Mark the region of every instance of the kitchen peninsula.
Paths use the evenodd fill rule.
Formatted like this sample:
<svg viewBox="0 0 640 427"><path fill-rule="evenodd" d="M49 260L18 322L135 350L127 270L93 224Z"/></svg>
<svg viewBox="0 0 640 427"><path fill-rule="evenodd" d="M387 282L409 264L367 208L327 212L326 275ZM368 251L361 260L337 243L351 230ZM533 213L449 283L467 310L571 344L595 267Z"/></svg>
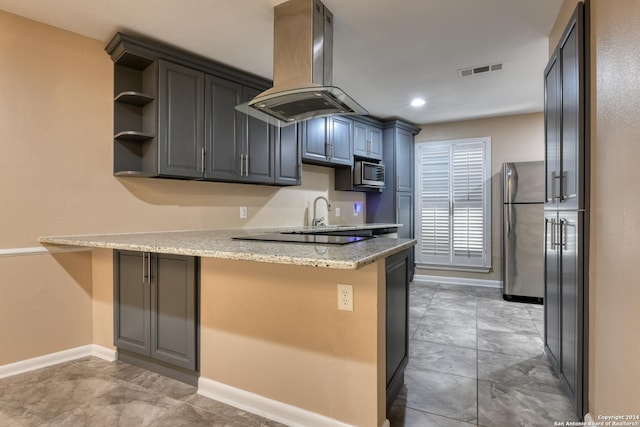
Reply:
<svg viewBox="0 0 640 427"><path fill-rule="evenodd" d="M409 249L415 244L415 240L386 237L373 238L343 245L284 243L231 240L236 237L268 233L314 232L319 228L299 228L212 230L80 236L42 237L39 242L46 245L69 245L95 248L92 256L94 304L98 293L106 301L113 286L113 250L119 250L199 257L199 393L261 414L292 425L340 425L381 426L385 424L387 401L402 385L406 354L407 289ZM94 311L94 343L113 348L113 316L103 307ZM351 285L353 290L353 311L338 311L337 284ZM322 231L338 231L389 228L398 224L366 224L356 226L322 227Z"/></svg>

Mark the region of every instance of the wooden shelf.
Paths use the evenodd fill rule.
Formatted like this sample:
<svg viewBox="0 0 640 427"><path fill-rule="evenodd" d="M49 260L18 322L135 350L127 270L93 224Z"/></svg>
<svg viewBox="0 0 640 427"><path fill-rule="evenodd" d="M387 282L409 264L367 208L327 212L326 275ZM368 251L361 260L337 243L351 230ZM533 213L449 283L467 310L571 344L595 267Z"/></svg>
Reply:
<svg viewBox="0 0 640 427"><path fill-rule="evenodd" d="M132 105L141 106L146 105L154 100L153 96L141 92L133 91L125 91L120 93L114 98L114 102L118 102Z"/></svg>
<svg viewBox="0 0 640 427"><path fill-rule="evenodd" d="M125 140L129 141L142 142L154 138L154 135L152 134L136 131L121 131L114 136L114 139L119 140Z"/></svg>

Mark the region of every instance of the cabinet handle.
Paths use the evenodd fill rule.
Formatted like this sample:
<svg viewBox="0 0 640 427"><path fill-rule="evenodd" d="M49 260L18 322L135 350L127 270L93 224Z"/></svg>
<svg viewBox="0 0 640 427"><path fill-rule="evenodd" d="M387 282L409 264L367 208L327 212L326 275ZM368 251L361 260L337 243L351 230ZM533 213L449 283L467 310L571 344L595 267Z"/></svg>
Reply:
<svg viewBox="0 0 640 427"><path fill-rule="evenodd" d="M240 176L243 176L244 174L244 154L240 154Z"/></svg>
<svg viewBox="0 0 640 427"><path fill-rule="evenodd" d="M563 219L560 219L559 223L558 223L559 243L556 245L562 248L566 247L565 246L565 244L563 241L563 228L566 223L567 222Z"/></svg>
<svg viewBox="0 0 640 427"><path fill-rule="evenodd" d="M249 154L246 154L245 157L245 176L249 177Z"/></svg>
<svg viewBox="0 0 640 427"><path fill-rule="evenodd" d="M555 242L556 229L555 218L551 218L553 219L549 220L551 227L550 232L551 230L551 248L555 250L556 243Z"/></svg>
<svg viewBox="0 0 640 427"><path fill-rule="evenodd" d="M151 283L152 275L152 270L151 263L152 265L151 257L151 253L148 253L147 256L147 280L149 284Z"/></svg>
<svg viewBox="0 0 640 427"><path fill-rule="evenodd" d="M370 140L367 140L367 154L370 155L371 153L371 148L372 144Z"/></svg>
<svg viewBox="0 0 640 427"><path fill-rule="evenodd" d="M203 146L201 149L201 172L204 173L205 171L205 149Z"/></svg>
<svg viewBox="0 0 640 427"><path fill-rule="evenodd" d="M146 262L145 264L146 257L146 253L144 252L142 252L142 283L143 285L146 284Z"/></svg>

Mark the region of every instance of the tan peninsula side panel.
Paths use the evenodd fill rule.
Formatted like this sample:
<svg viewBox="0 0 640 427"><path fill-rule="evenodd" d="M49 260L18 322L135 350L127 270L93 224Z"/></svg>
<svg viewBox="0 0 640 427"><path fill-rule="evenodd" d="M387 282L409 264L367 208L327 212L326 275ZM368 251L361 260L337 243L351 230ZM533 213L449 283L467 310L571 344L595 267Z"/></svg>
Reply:
<svg viewBox="0 0 640 427"><path fill-rule="evenodd" d="M0 330L0 366L43 355L90 344L92 339L92 323L91 254L87 251L52 255L48 254L0 258Z"/></svg>
<svg viewBox="0 0 640 427"><path fill-rule="evenodd" d="M225 384L354 425L363 426L379 426L385 420L385 382L384 317L384 262L377 262L359 270L338 270L202 258L201 266L201 377ZM337 311L337 283L352 284L354 291L354 312Z"/></svg>
<svg viewBox="0 0 640 427"><path fill-rule="evenodd" d="M115 349L113 342L113 287L113 251L109 249L94 249L92 252L92 272L93 294L93 343L103 346L110 349Z"/></svg>

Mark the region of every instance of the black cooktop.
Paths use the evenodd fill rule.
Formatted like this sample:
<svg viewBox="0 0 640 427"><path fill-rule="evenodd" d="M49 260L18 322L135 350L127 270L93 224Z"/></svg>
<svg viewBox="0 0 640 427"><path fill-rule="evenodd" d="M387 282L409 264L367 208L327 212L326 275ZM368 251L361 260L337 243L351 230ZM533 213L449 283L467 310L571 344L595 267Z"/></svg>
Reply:
<svg viewBox="0 0 640 427"><path fill-rule="evenodd" d="M270 242L295 243L320 244L341 245L367 240L374 236L345 236L306 234L271 233L267 234L231 237L234 240L257 241Z"/></svg>

